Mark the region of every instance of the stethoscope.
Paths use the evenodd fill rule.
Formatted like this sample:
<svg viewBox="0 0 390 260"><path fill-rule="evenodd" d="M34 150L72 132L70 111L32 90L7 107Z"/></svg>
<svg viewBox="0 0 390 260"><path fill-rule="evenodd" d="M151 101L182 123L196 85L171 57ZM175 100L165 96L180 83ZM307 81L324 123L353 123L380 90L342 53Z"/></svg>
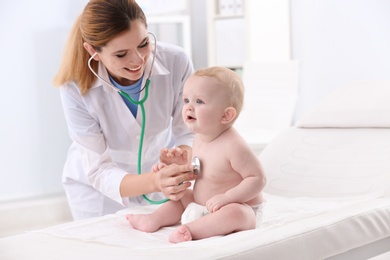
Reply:
<svg viewBox="0 0 390 260"><path fill-rule="evenodd" d="M143 145L145 130L146 115L145 112L144 103L148 97L149 86L156 55L157 47L157 41L156 37L152 32L147 32L152 36L154 40L154 44L151 67L147 78L145 82L145 87L141 88L139 92L145 91L144 96L141 100L137 101L132 98L125 92L115 87L114 85L100 77L93 69L90 63L97 54L95 53L89 58L88 62L88 66L92 73L99 79L132 103L140 106L141 110L142 118L140 139L139 144L138 151L137 170L140 175L142 171L141 169ZM194 157L192 164L194 167L193 173L197 175L200 171L200 162L198 158ZM166 198L158 201L150 200L145 194L141 196L151 204L160 204L164 203L170 199Z"/></svg>

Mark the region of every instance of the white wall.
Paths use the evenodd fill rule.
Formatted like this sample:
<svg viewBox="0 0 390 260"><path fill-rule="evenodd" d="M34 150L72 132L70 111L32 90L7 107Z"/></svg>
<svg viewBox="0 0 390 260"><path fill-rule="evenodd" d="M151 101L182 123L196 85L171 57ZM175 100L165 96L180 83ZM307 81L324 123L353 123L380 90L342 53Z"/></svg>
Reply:
<svg viewBox="0 0 390 260"><path fill-rule="evenodd" d="M245 37L247 53L243 68L244 82L246 86L246 96L244 110L235 124L247 141L256 143L269 142L278 131L290 125L315 106L317 102L334 89L353 80L390 79L390 1L384 0L245 0L246 37ZM222 55L228 56L235 51L229 41L220 41L220 45L216 49L226 49ZM210 10L215 9L214 1L210 1ZM225 27L226 32L232 32L231 27ZM213 50L214 46L212 43L209 48ZM210 32L211 38L215 37Z"/></svg>
<svg viewBox="0 0 390 260"><path fill-rule="evenodd" d="M58 68L64 44L69 30L76 16L87 1L73 0L39 0L35 1L25 0L18 1L0 1L0 32L1 36L0 47L1 52L0 73L0 114L1 126L0 145L1 149L0 156L0 201L62 193L61 174L67 148L70 143L57 89L51 85L51 81Z"/></svg>
<svg viewBox="0 0 390 260"><path fill-rule="evenodd" d="M245 11L247 35L246 58L248 61L263 62L283 62L290 61L291 57L290 28L290 19L289 0L245 0Z"/></svg>
<svg viewBox="0 0 390 260"><path fill-rule="evenodd" d="M334 89L352 80L390 79L390 1L386 0L291 0L292 55L293 59L300 61L300 73L299 77L300 97L295 116L297 120L309 110L325 95Z"/></svg>
<svg viewBox="0 0 390 260"><path fill-rule="evenodd" d="M206 37L207 26L205 12L206 14L206 0L137 0L137 2L143 9L147 17L149 29L152 32L157 36L158 40L168 42L183 47L192 57L192 59L195 69L201 68L207 66L207 35Z"/></svg>
<svg viewBox="0 0 390 260"><path fill-rule="evenodd" d="M195 69L203 68L207 66L208 57L207 42L207 22L206 18L205 13L207 13L206 6L206 1L210 0L189 0L189 6L191 18L191 31L192 35L191 39L192 45L192 59Z"/></svg>
<svg viewBox="0 0 390 260"><path fill-rule="evenodd" d="M247 142L254 147L261 147L267 144L283 129L290 126L297 98L299 63L291 60L291 56L289 0L245 0L245 7L246 33L246 52L245 59L243 63L243 79L245 86L245 101L243 110L235 125Z"/></svg>

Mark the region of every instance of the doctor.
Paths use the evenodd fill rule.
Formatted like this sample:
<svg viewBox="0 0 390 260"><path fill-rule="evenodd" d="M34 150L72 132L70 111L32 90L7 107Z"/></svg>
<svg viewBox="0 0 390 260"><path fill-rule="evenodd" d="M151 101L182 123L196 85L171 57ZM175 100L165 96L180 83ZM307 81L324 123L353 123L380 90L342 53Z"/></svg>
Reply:
<svg viewBox="0 0 390 260"><path fill-rule="evenodd" d="M187 130L181 118L182 98L182 90L185 79L193 72L192 63L186 54L178 47L158 42L154 59L154 43L147 30L147 23L143 12L134 0L90 0L75 23L69 37L61 66L53 82L55 86L59 86L61 99L70 137L73 142L69 149L63 172L63 184L74 219L78 219L105 215L133 205L145 205L149 203L140 195L147 194L150 200L160 200L165 197L172 200L179 200L190 185L189 181L195 179L191 166L173 164L156 172L151 172L151 166L159 161L161 149L167 147L179 147L176 151L182 160L190 161L193 135ZM145 131L142 158L142 174L137 174L138 149L141 135L142 118L139 106L133 104L119 94L112 86L124 91L137 101L144 97L146 81L151 68L152 72L148 97L144 104L145 112ZM101 79L97 78L88 67L88 61L92 56L91 67Z"/></svg>

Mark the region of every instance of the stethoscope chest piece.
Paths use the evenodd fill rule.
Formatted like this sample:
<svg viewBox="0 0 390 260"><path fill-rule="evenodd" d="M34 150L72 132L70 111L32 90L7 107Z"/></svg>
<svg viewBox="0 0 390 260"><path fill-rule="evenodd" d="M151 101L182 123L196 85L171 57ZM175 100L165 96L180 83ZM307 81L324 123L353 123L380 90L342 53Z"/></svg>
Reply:
<svg viewBox="0 0 390 260"><path fill-rule="evenodd" d="M193 170L194 174L197 175L200 173L200 162L199 158L195 156L192 161L191 165L194 167Z"/></svg>

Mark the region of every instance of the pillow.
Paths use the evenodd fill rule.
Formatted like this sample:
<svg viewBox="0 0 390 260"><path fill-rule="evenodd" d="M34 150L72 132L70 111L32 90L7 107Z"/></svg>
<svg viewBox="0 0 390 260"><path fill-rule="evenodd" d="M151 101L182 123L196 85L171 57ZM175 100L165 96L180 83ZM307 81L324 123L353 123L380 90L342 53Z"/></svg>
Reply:
<svg viewBox="0 0 390 260"><path fill-rule="evenodd" d="M390 128L390 81L356 81L337 89L325 98L311 111L302 117L296 124L297 127L306 128L334 127L335 128L356 128L375 127Z"/></svg>

